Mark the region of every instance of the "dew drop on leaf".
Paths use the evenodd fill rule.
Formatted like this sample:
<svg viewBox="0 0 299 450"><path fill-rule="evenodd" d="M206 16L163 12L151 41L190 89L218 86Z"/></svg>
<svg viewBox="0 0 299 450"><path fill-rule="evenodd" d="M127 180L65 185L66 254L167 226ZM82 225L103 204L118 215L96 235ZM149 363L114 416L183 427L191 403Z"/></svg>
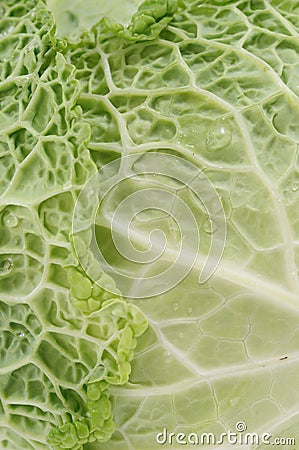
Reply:
<svg viewBox="0 0 299 450"><path fill-rule="evenodd" d="M18 219L14 214L9 212L10 213L5 214L3 218L3 225L10 228L16 227L18 224Z"/></svg>
<svg viewBox="0 0 299 450"><path fill-rule="evenodd" d="M208 234L212 234L216 232L218 228L216 224L211 221L210 219L206 219L204 223L203 222L203 227L204 231Z"/></svg>
<svg viewBox="0 0 299 450"><path fill-rule="evenodd" d="M208 132L206 140L207 146L209 151L213 151L225 149L230 143L232 139L232 128L228 121L224 119L216 121L212 126Z"/></svg>
<svg viewBox="0 0 299 450"><path fill-rule="evenodd" d="M22 338L26 337L24 336L26 335L22 332L20 331L16 333L16 336L21 339Z"/></svg>

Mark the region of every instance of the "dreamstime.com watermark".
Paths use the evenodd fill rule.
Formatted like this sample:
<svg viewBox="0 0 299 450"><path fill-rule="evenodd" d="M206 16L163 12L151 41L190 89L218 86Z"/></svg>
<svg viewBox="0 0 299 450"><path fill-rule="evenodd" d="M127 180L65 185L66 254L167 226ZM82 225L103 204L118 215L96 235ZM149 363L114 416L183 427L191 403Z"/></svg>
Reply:
<svg viewBox="0 0 299 450"><path fill-rule="evenodd" d="M205 432L198 434L193 432L186 434L181 432L177 433L169 432L165 427L162 432L157 433L156 438L156 442L161 445L167 445L182 446L186 445L203 446L214 446L231 445L246 446L251 445L280 446L295 446L295 438L287 437L275 437L269 433L265 432L263 433L247 432L247 424L241 421L235 424L235 431L229 430L218 435L209 432L205 433Z"/></svg>
<svg viewBox="0 0 299 450"><path fill-rule="evenodd" d="M125 297L144 298L162 294L179 284L196 264L199 275L198 283L203 283L209 279L215 271L221 259L226 239L226 220L220 196L209 179L196 165L185 159L168 153L156 152L143 152L129 155L113 161L100 168L88 181L79 194L74 211L72 225L73 246L77 257L83 269L98 285L102 283L97 278L92 261L96 260L100 265L101 269L114 280L116 286L114 291L113 283L104 282L103 288L113 293L122 292ZM200 217L205 217L206 232L205 239L209 236L210 246L200 254L200 246L204 231L200 224ZM170 237L172 243L167 242Z"/></svg>

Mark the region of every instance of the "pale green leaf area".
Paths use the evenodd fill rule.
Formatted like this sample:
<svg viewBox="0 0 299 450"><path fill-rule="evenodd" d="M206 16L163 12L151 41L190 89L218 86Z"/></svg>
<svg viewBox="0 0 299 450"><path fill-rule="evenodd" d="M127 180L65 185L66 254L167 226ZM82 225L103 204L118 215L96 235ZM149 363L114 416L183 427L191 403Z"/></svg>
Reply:
<svg viewBox="0 0 299 450"><path fill-rule="evenodd" d="M0 450L146 450L191 448L264 450L268 448L299 449L299 133L299 5L291 0L182 0L70 1L0 0ZM137 296L147 277L154 276L174 265L180 246L196 229L199 233L198 257L184 280L177 284L173 278L162 281L159 295ZM225 215L226 237L223 255L208 280L199 284L199 275L217 229L206 211L217 207L199 179L193 177L193 167L202 172L220 198ZM246 424L246 433L271 434L270 446L262 442L182 445L176 439L177 435L236 432L237 423ZM123 171L128 157L135 157L130 179L121 179L95 212L94 237L108 264L98 260L88 222L95 209L95 192L84 189L100 169L104 187ZM127 256L161 248L161 237L151 232L159 229L168 242L160 256L147 265ZM130 277L131 283L123 290L110 266ZM165 430L175 434L171 442L157 443L157 435ZM178 271L191 268L188 250L179 261ZM83 203L74 232L74 212L80 198ZM193 213L194 222L186 220L182 203ZM136 192L151 206L141 211ZM169 213L156 209L164 195ZM149 161L159 160L159 173L150 170ZM183 185L181 179L192 180L195 190ZM202 200L196 195L196 187L206 195ZM275 438L283 438L280 445L271 445ZM132 221L125 222L129 210Z"/></svg>
<svg viewBox="0 0 299 450"><path fill-rule="evenodd" d="M47 3L49 9L54 13L57 27L57 34L62 38L67 37L71 39L75 39L79 37L82 32L92 27L102 17L108 17L117 20L126 26L129 23L132 16L135 12L142 0L128 0L124 1L114 0L77 0L70 2L70 0L48 0Z"/></svg>

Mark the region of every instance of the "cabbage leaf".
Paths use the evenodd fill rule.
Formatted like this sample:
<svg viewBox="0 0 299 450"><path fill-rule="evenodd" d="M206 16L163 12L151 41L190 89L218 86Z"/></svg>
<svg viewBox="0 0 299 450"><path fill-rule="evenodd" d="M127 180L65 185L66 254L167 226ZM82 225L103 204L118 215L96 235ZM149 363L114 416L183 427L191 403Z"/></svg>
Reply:
<svg viewBox="0 0 299 450"><path fill-rule="evenodd" d="M212 0L164 1L146 0L129 21L117 7L107 12L107 2L83 2L90 18L84 22L73 3L51 1L49 5L59 25L59 38L55 32L54 19L43 3L5 1L0 24L1 182L0 292L1 296L0 440L2 448L17 449L152 450L162 448L156 437L165 430L176 435L162 447L180 449L177 434L212 433L218 437L243 423L245 431L286 439L279 447L293 450L299 442L298 409L299 398L298 363L299 178L298 165L299 78L298 7L295 2L279 0ZM206 184L198 184L204 196L199 199L189 185L182 187L182 179L193 180L193 166L216 191L226 217L224 250L209 279L202 283L199 276L219 227L209 212L220 215L214 194L207 200ZM148 277L153 277L175 262L181 240L189 245L176 273L188 269L183 281L171 279L153 295L140 295ZM85 196L87 183L100 172L100 187L112 182L123 169L133 177L117 179L117 185L95 212L94 197ZM124 244L129 238L140 253L163 248L162 256L145 265L119 253L111 234L111 224L117 227L116 237L126 251L134 251ZM91 230L86 224L93 211L95 215L94 236L109 265L98 261L92 247ZM130 278L132 284L119 286L108 267L113 266ZM229 448L266 449L262 442L245 445L207 445L202 448ZM194 229L198 231L198 259L190 265L190 255ZM192 213L195 223L186 220L179 205L183 203ZM74 213L81 197L83 208L79 209L79 227L74 229ZM153 232L159 228L167 242L166 247ZM141 213L136 192L148 206ZM167 215L159 205L162 198L166 209L171 204ZM125 227L128 210L133 220ZM73 13L59 16L62 9ZM93 22L92 29L79 33ZM131 208L129 199L137 199Z"/></svg>

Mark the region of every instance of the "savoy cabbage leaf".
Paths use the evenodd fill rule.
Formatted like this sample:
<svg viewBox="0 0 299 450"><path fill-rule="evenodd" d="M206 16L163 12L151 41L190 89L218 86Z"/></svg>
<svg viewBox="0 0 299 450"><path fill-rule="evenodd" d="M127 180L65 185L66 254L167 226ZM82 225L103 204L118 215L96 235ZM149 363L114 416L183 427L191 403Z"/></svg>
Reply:
<svg viewBox="0 0 299 450"><path fill-rule="evenodd" d="M209 433L218 437L231 430L271 435L271 442L280 437L279 449L294 450L299 441L298 410L299 396L298 367L299 321L298 306L299 230L298 199L299 187L298 164L299 77L298 10L297 2L274 0L146 1L126 15L111 2L84 2L84 15L74 2L49 1L63 39L56 36L53 18L43 3L2 1L0 50L1 98L1 241L1 302L0 439L2 448L21 449L154 450L160 448L195 448L192 442L182 446L176 436ZM158 295L139 295L147 281L177 261L181 241L189 245L175 274L187 269L183 282L172 278L159 287ZM219 236L225 245L208 280L200 282L202 266ZM88 181L99 175L100 190L107 185L107 198L99 206ZM132 248L125 244L129 239L144 254L152 243L151 264L134 260ZM235 445L227 443L201 447L263 449L269 446L260 442ZM115 284L111 266L132 280L128 286ZM194 229L198 230L198 258L190 265ZM109 263L100 265L92 246L92 231L97 245ZM157 228L164 233L167 243L152 239ZM182 203L192 212L195 223L185 219ZM219 199L226 219L224 232L219 217ZM204 181L193 185L195 166ZM156 440L167 429L166 443ZM200 199L193 190L195 185L203 192ZM144 209L135 195L141 192ZM94 213L93 228L86 223ZM81 29L96 23L79 37ZM155 249L164 249L156 259ZM119 242L124 254L114 247Z"/></svg>

